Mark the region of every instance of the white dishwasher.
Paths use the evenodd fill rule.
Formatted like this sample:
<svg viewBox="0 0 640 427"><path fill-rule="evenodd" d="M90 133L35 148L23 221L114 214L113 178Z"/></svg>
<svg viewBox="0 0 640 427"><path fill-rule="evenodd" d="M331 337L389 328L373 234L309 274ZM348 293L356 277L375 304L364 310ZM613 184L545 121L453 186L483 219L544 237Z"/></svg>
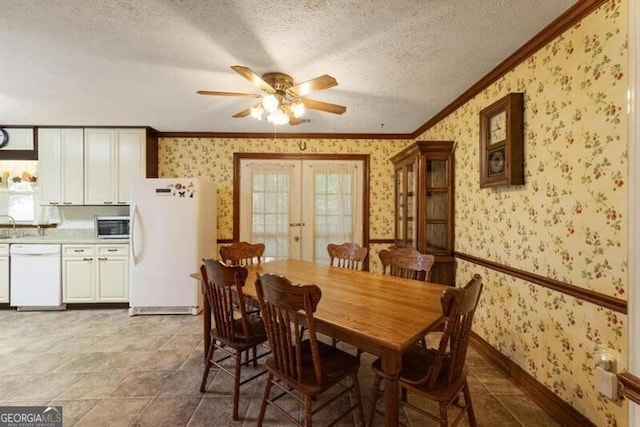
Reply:
<svg viewBox="0 0 640 427"><path fill-rule="evenodd" d="M64 309L61 297L61 249L59 244L11 244L10 249L10 305L16 307L20 310L49 310Z"/></svg>

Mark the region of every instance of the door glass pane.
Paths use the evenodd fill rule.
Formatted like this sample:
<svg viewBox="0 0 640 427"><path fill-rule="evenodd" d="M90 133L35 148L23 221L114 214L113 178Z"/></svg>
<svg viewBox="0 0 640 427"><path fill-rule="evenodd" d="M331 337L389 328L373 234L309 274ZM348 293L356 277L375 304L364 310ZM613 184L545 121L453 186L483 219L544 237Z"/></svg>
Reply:
<svg viewBox="0 0 640 427"><path fill-rule="evenodd" d="M447 234L447 224L427 224L426 230L427 246L427 250L446 250Z"/></svg>
<svg viewBox="0 0 640 427"><path fill-rule="evenodd" d="M288 243L290 179L288 171L262 170L258 169L253 171L252 191L252 228L251 239L253 243L261 242L265 244L265 260L287 258L289 252Z"/></svg>
<svg viewBox="0 0 640 427"><path fill-rule="evenodd" d="M354 196L354 168L348 164L335 163L322 165L317 164L312 167L315 193L314 198L314 254L313 258L314 262L328 264L329 260L326 248L329 243L341 243L354 240L353 229L353 204L352 200Z"/></svg>
<svg viewBox="0 0 640 427"><path fill-rule="evenodd" d="M429 188L438 187L447 187L447 160L428 160L426 168L427 168L427 185Z"/></svg>

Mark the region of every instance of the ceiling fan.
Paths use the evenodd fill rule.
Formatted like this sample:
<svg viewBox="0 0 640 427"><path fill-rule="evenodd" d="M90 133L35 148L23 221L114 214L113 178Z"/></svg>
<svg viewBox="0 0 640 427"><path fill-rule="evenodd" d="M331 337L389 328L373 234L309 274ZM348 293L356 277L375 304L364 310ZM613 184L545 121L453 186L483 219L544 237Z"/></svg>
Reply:
<svg viewBox="0 0 640 427"><path fill-rule="evenodd" d="M330 103L306 98L305 96L312 92L327 89L338 85L335 78L326 74L295 85L291 76L278 72L272 72L264 74L260 77L248 67L236 65L230 67L264 93L247 93L199 90L197 94L204 95L252 98L255 102L252 106L233 115L234 118L242 118L250 115L255 118L262 119L264 115L268 122L278 125L288 124L297 125L304 122L301 118L305 108L337 114L343 114L346 110L345 106Z"/></svg>

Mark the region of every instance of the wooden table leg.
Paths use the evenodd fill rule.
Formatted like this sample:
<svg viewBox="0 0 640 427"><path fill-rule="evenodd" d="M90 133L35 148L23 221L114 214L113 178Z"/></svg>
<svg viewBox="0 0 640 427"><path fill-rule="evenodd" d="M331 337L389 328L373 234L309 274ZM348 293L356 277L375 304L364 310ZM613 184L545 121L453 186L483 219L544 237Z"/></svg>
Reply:
<svg viewBox="0 0 640 427"><path fill-rule="evenodd" d="M399 393L399 387L398 380L401 367L401 354L398 352L388 352L382 356L382 366L383 370L387 376L385 380L384 405L385 421L385 426L390 427L399 425L399 401L398 397Z"/></svg>

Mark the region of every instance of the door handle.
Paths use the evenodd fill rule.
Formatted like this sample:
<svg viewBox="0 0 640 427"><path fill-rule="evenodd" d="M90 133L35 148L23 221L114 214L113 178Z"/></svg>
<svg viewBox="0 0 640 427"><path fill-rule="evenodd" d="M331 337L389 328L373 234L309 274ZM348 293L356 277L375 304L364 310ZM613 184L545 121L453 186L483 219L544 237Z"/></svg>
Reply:
<svg viewBox="0 0 640 427"><path fill-rule="evenodd" d="M301 222L303 223L290 223L289 226L292 227L296 227L305 226L305 223Z"/></svg>
<svg viewBox="0 0 640 427"><path fill-rule="evenodd" d="M137 205L134 204L131 208L132 213L130 223L130 238L131 258L133 262L133 266L138 264L139 255L137 252L135 237L135 232L137 228L136 224L138 219L137 218Z"/></svg>
<svg viewBox="0 0 640 427"><path fill-rule="evenodd" d="M297 242L301 239L300 238L299 236L295 236L294 238L295 242Z"/></svg>

